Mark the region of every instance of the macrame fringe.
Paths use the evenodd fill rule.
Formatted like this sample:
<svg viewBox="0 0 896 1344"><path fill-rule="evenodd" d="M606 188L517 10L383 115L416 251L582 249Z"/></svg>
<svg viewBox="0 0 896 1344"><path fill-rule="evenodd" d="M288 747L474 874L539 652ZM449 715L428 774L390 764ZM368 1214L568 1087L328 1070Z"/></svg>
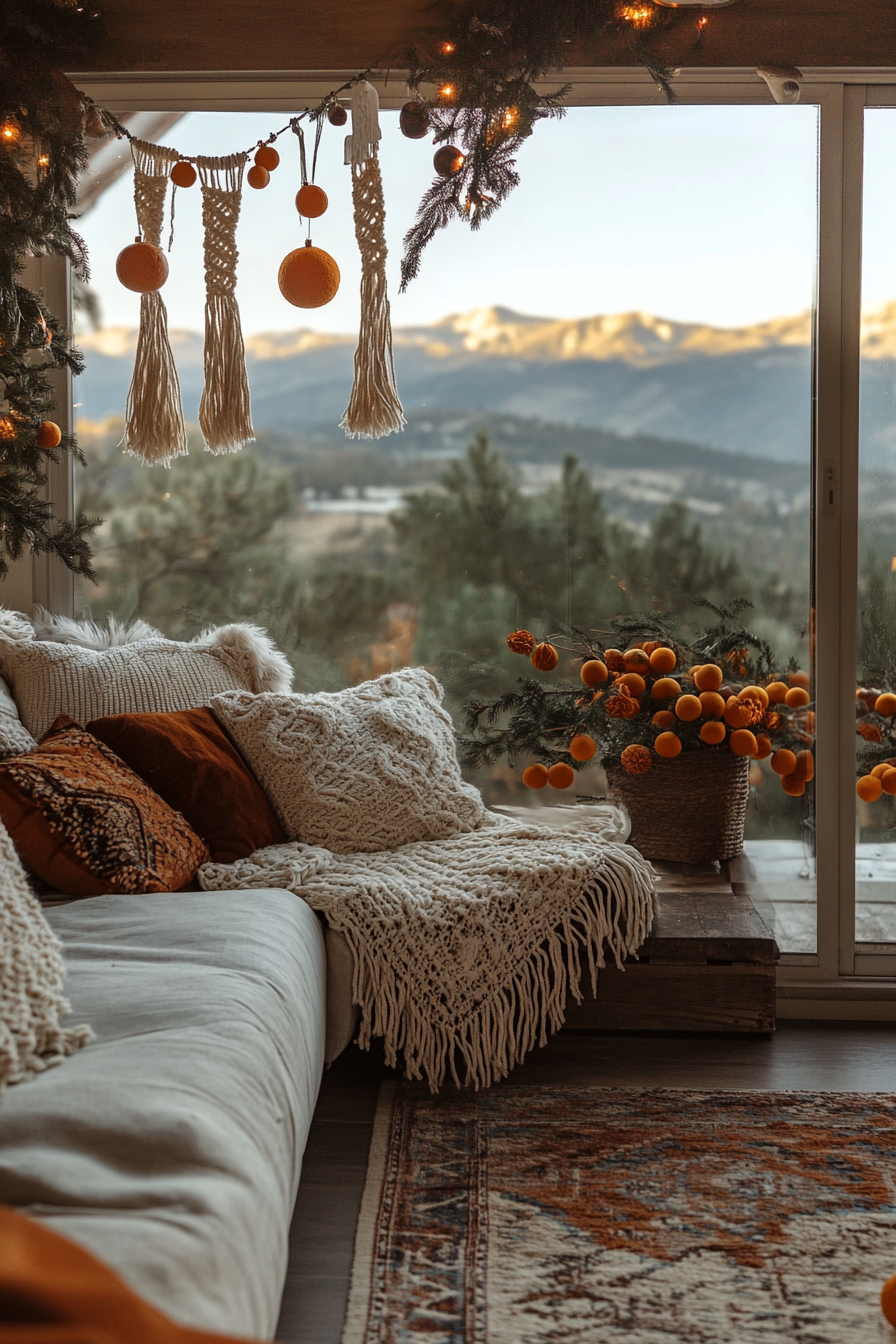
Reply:
<svg viewBox="0 0 896 1344"><path fill-rule="evenodd" d="M151 465L169 466L173 459L187 454L187 439L183 416L181 390L169 338L166 306L160 292L154 291L141 296L139 333L133 374L126 403L126 422L122 445L128 453ZM134 139L131 149L135 170L134 188L136 213L143 241L160 247L165 201L171 164L179 158L176 151Z"/></svg>
<svg viewBox="0 0 896 1344"><path fill-rule="evenodd" d="M355 230L362 261L360 339L354 356L354 381L349 403L341 423L349 438L378 438L401 430L406 424L396 385L392 341L391 319L386 277L385 209L377 146L380 135L377 93L367 81L362 81L352 90L352 118L351 153Z"/></svg>
<svg viewBox="0 0 896 1344"><path fill-rule="evenodd" d="M369 1050L373 1037L383 1036L387 1066L396 1067L402 1052L406 1077L426 1080L432 1093L439 1092L448 1071L457 1086L487 1087L509 1074L537 1044L541 1046L563 1025L567 994L581 1003L582 958L585 954L593 995L597 993L598 970L605 965L605 947L621 970L624 957L633 956L649 932L655 910L654 887L639 858L619 846L602 850L600 870L585 882L559 925L546 933L543 943L521 964L513 978L469 1016L462 1031L420 1013L412 985L381 960L373 961L370 947L357 928L338 919L338 907L326 910L328 921L346 937L354 959L353 1001L361 1006L358 1047Z"/></svg>
<svg viewBox="0 0 896 1344"><path fill-rule="evenodd" d="M199 420L207 450L216 455L236 452L255 438L250 415L250 399L240 315L235 293L238 254L235 238L240 209L243 173L247 155L239 154L225 157L201 157L196 160L202 188L206 291L204 361L204 388L200 405Z"/></svg>

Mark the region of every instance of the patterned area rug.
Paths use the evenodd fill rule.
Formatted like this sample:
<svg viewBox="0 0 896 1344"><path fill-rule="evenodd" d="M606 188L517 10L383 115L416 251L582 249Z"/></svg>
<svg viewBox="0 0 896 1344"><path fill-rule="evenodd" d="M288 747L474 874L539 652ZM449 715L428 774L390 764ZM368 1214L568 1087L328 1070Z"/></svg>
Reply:
<svg viewBox="0 0 896 1344"><path fill-rule="evenodd" d="M358 1234L343 1344L675 1344L871 1344L896 1339L879 1310L880 1287L896 1269L896 1097L880 1094L707 1092L629 1089L497 1087L476 1095L464 1092L431 1098L412 1085L388 1083L381 1095Z"/></svg>

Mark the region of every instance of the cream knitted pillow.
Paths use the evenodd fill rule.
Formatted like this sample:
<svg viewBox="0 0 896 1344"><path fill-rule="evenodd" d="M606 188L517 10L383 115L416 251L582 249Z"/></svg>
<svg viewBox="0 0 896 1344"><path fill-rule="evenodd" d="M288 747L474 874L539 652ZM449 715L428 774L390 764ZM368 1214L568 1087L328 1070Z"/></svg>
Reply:
<svg viewBox="0 0 896 1344"><path fill-rule="evenodd" d="M88 1026L64 1028L59 1024L70 1008L63 995L64 969L60 943L48 925L36 897L31 893L23 868L7 831L0 821L0 1095L7 1084L22 1082L52 1064L56 1064L92 1039Z"/></svg>
<svg viewBox="0 0 896 1344"><path fill-rule="evenodd" d="M411 667L336 693L293 695L233 693L215 697L210 706L261 783L289 838L342 853L382 851L417 841L445 839L480 827L487 813L478 790L462 781L450 717L441 706L442 688L425 669Z"/></svg>

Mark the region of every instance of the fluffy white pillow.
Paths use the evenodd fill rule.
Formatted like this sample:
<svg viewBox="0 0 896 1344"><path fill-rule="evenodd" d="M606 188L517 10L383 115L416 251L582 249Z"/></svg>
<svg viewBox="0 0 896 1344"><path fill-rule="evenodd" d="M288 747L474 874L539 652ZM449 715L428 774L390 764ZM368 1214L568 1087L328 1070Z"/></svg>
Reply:
<svg viewBox="0 0 896 1344"><path fill-rule="evenodd" d="M461 778L450 716L441 706L442 688L425 669L411 667L336 693L293 695L234 693L215 697L210 707L235 742L267 794L289 838L342 853L382 851L416 841L445 839L478 828L487 814L479 792Z"/></svg>
<svg viewBox="0 0 896 1344"><path fill-rule="evenodd" d="M90 623L68 623L81 629L59 630L64 635L77 637L77 643L35 638L13 638L0 620L0 671L9 683L24 726L37 739L64 713L84 725L94 718L127 713L166 713L207 705L214 695L233 690L288 690L293 673L285 657L276 650L263 631L251 626L228 626L205 632L190 644L169 640L157 634L130 642L123 627L116 631L93 627L101 647L83 643L91 638ZM108 645L109 636L119 641Z"/></svg>

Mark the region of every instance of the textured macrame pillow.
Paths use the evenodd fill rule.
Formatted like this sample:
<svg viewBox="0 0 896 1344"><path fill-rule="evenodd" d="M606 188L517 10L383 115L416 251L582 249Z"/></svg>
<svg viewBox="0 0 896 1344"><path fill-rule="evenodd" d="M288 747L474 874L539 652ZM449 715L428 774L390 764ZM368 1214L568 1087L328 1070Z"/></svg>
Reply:
<svg viewBox="0 0 896 1344"><path fill-rule="evenodd" d="M104 628L89 622L76 622L39 613L28 639L0 619L0 670L9 683L25 728L38 739L61 714L83 723L113 714L174 712L207 705L213 696L229 690L286 691L292 684L292 671L285 657L277 651L263 630L247 625L231 625L207 631L189 643L168 640L141 622L135 631L112 622Z"/></svg>
<svg viewBox="0 0 896 1344"><path fill-rule="evenodd" d="M442 688L424 668L402 670L339 692L308 695L228 694L217 697L210 706L235 742L272 803L289 838L342 853L382 851L416 841L445 839L478 828L486 814L480 794L461 778L450 716L441 706Z"/></svg>
<svg viewBox="0 0 896 1344"><path fill-rule="evenodd" d="M60 1022L70 1009L63 995L64 968L60 944L47 922L31 889L9 834L0 821L0 1095L7 1084L24 1081L78 1049L90 1040L92 1034L86 1026L63 1028Z"/></svg>

